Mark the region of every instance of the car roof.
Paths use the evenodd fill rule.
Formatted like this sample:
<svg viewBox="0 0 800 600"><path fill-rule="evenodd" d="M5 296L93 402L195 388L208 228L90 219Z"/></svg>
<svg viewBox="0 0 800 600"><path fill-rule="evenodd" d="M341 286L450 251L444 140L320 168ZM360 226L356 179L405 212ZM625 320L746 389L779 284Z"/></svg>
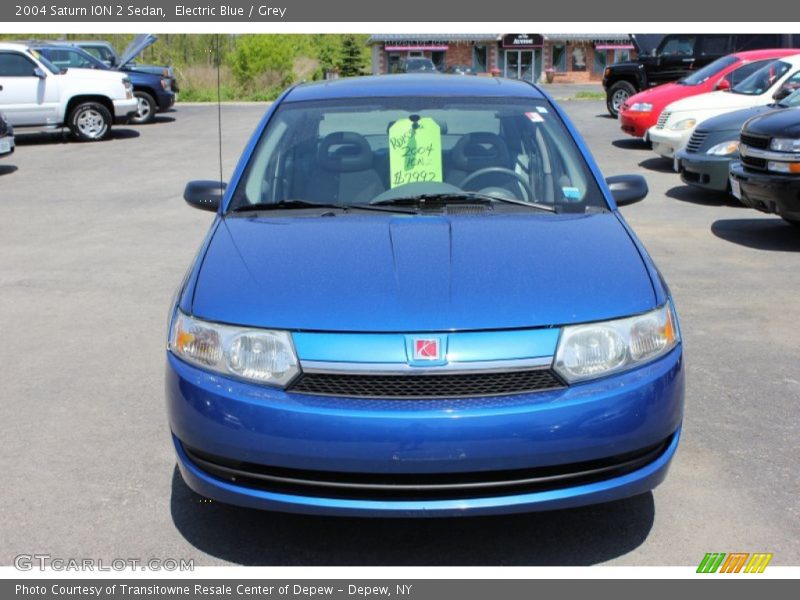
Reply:
<svg viewBox="0 0 800 600"><path fill-rule="evenodd" d="M104 46L113 49L113 46L110 42L102 40L69 40L68 44L79 45L87 45Z"/></svg>
<svg viewBox="0 0 800 600"><path fill-rule="evenodd" d="M423 74L398 74L335 79L318 82L301 84L292 89L284 101L289 102L346 98L388 97L395 96L411 97L416 96L492 97L519 97L544 99L544 97L537 87L524 81L492 77L455 78L447 75Z"/></svg>
<svg viewBox="0 0 800 600"><path fill-rule="evenodd" d="M8 50L27 51L29 47L28 43L14 42L0 42L0 50Z"/></svg>
<svg viewBox="0 0 800 600"><path fill-rule="evenodd" d="M773 58L781 58L787 56L792 56L800 54L800 49L793 49L764 49L736 52L731 55L745 61L752 61Z"/></svg>

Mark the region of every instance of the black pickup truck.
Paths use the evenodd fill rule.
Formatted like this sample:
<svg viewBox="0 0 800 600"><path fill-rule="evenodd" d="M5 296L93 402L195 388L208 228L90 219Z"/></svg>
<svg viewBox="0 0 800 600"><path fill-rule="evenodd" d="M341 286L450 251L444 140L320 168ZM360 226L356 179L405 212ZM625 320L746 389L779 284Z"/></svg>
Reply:
<svg viewBox="0 0 800 600"><path fill-rule="evenodd" d="M634 34L631 37L637 49L638 60L613 64L606 67L603 78L608 112L616 118L619 109L629 97L638 92L660 84L675 81L721 57L733 52L771 48L792 48L800 44L800 36L793 34L667 34L654 49L643 48Z"/></svg>

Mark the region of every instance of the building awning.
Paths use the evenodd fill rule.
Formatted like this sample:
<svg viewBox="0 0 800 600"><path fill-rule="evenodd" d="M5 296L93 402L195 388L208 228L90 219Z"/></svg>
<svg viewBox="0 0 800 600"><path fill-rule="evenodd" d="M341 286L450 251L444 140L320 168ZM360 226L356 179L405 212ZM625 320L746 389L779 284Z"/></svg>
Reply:
<svg viewBox="0 0 800 600"><path fill-rule="evenodd" d="M615 34L545 34L545 40L552 42L584 42L596 44L632 44L630 34Z"/></svg>
<svg viewBox="0 0 800 600"><path fill-rule="evenodd" d="M600 50L634 50L635 48L633 44L616 44L600 43L595 44L595 49Z"/></svg>
<svg viewBox="0 0 800 600"><path fill-rule="evenodd" d="M500 34L493 33L485 34L462 34L452 33L450 34L374 34L370 35L367 41L367 45L385 44L388 45L438 45L475 42L494 42L500 39Z"/></svg>
<svg viewBox="0 0 800 600"><path fill-rule="evenodd" d="M446 51L450 47L447 45L392 45L386 44L383 49L388 52L422 51Z"/></svg>

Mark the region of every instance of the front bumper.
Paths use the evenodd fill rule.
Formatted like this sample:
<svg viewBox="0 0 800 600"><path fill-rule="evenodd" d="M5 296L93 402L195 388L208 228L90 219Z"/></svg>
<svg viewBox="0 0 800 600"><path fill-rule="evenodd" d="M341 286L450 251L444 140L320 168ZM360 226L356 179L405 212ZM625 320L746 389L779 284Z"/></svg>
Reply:
<svg viewBox="0 0 800 600"><path fill-rule="evenodd" d="M687 143L692 133L692 129L677 131L665 129L658 129L652 126L647 133L649 139L652 143L652 150L664 158L673 158L675 153Z"/></svg>
<svg viewBox="0 0 800 600"><path fill-rule="evenodd" d="M684 183L694 187L715 191L724 192L729 191L729 168L732 161L738 159L738 154L724 156L708 155L704 153L691 153L682 148L675 155L681 178Z"/></svg>
<svg viewBox="0 0 800 600"><path fill-rule="evenodd" d="M786 175L768 172L761 172L745 169L740 162L736 161L730 165L730 177L739 184L741 191L741 202L747 206L766 213L776 214L790 221L800 221L800 175Z"/></svg>
<svg viewBox="0 0 800 600"><path fill-rule="evenodd" d="M175 103L176 99L176 95L172 91L166 92L158 94L157 100L158 106L157 111L162 112L166 111L172 107Z"/></svg>
<svg viewBox="0 0 800 600"><path fill-rule="evenodd" d="M138 102L135 97L130 99L115 100L113 101L114 113L114 124L126 124L131 117L135 115L138 109Z"/></svg>
<svg viewBox="0 0 800 600"><path fill-rule="evenodd" d="M658 117L657 112L636 112L628 110L621 110L619 113L620 126L623 132L638 138L647 139L648 135L648 130L655 125Z"/></svg>
<svg viewBox="0 0 800 600"><path fill-rule="evenodd" d="M681 346L660 359L630 372L564 388L514 396L431 401L348 399L290 393L237 381L197 369L168 354L166 388L170 422L181 472L188 486L201 495L227 503L265 509L305 513L365 516L444 516L537 511L604 502L649 491L662 481L678 443L683 410L684 381ZM497 473L532 471L556 476L555 482L530 488L518 487L503 492L413 493L348 493L334 485L329 493L271 483L256 485L246 478L220 476L220 471L197 457L199 453L220 465L245 465L244 469L266 471L296 481L299 475L327 479L368 480L492 480ZM603 463L611 458L633 456L658 446L658 450L628 470L611 469L595 477L559 480L559 467Z"/></svg>

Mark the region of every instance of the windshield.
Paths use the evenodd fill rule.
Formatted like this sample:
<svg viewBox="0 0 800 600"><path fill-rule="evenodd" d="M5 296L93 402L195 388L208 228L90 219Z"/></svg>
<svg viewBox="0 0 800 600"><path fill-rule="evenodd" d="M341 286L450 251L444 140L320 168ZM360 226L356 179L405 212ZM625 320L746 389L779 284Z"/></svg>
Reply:
<svg viewBox="0 0 800 600"><path fill-rule="evenodd" d="M46 55L47 59L58 68L66 68L107 69L108 67L98 59L82 50L77 48L69 48L45 47L40 50L41 55Z"/></svg>
<svg viewBox="0 0 800 600"><path fill-rule="evenodd" d="M428 59L421 58L417 59L409 59L406 63L406 67L407 71L429 70L433 70L435 68L433 62Z"/></svg>
<svg viewBox="0 0 800 600"><path fill-rule="evenodd" d="M62 69L51 62L38 51L36 50L30 50L31 54L43 65L53 74L60 74L62 71Z"/></svg>
<svg viewBox="0 0 800 600"><path fill-rule="evenodd" d="M228 208L241 211L249 206L299 201L350 206L391 202L411 197L444 195L454 199L459 193L470 192L532 203L541 203L572 212L583 212L589 207L604 209L608 207L578 148L560 120L544 100L508 98L457 98L449 97L405 97L334 100L284 103L274 114L251 156Z"/></svg>
<svg viewBox="0 0 800 600"><path fill-rule="evenodd" d="M749 95L759 95L764 93L768 90L791 68L791 64L778 60L776 60L763 67L732 88L733 93Z"/></svg>
<svg viewBox="0 0 800 600"><path fill-rule="evenodd" d="M796 107L800 106L800 90L796 90L786 97L781 100L777 103L779 106L789 108Z"/></svg>
<svg viewBox="0 0 800 600"><path fill-rule="evenodd" d="M717 75L724 69L737 62L739 59L732 56L725 56L714 61L677 82L683 85L692 86L699 85L707 81L708 79Z"/></svg>

